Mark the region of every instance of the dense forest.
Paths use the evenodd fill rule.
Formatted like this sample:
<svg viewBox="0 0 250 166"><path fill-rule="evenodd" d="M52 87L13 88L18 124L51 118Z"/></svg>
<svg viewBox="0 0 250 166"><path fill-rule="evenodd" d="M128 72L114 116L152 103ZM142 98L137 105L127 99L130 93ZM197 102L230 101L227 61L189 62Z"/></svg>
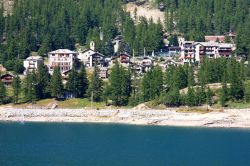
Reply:
<svg viewBox="0 0 250 166"><path fill-rule="evenodd" d="M163 26L159 23L155 23L151 20L147 20L141 17L131 18L130 15L123 10L123 5L127 1L119 0L59 0L15 0L11 14L4 16L3 4L0 9L0 61L8 70L19 69L23 59L30 55L31 52L38 52L39 55L45 56L48 51L63 48L75 49L75 44L86 45L93 39L96 43L96 50L108 56L113 55L113 48L111 42L118 35L122 35L126 43L121 51L125 51L131 53L133 49L136 55L142 55L145 48L148 53L160 49L163 45L162 39L163 33ZM236 32L237 36L237 54L248 54L250 49L250 39L246 36L250 36L250 14L249 10L250 0L156 0L156 3L164 2L165 6L165 18L167 30L171 34L176 33L184 35L186 39L202 41L205 35L219 35L231 31ZM100 32L103 32L103 37L100 39ZM140 20L135 25L135 20Z"/></svg>
<svg viewBox="0 0 250 166"><path fill-rule="evenodd" d="M242 64L233 59L229 60L221 58L212 60L206 59L197 73L197 67L191 65L177 66L170 66L164 73L161 67L156 66L142 77L138 76L132 69L128 70L117 62L112 68L108 81L103 81L98 74L99 70L97 66L89 78L88 78L84 64L78 73L74 67L70 72L67 83L64 86L63 81L59 68L55 68L53 75L50 75L46 66L40 66L37 72L34 71L28 74L26 78L22 82L16 74L12 85L13 93L9 94L5 86L0 81L0 104L13 102L14 103L30 102L34 103L39 100L50 98L62 99L67 98L87 98L91 101L98 102L106 102L107 105L111 104L117 106L134 106L146 102L151 102L156 105L162 104L173 107L182 106L201 106L205 104L210 105L216 104L224 107L233 102L243 103L250 101L250 84L246 80L250 78L250 67L246 67ZM220 82L219 87L215 88L211 88L208 84Z"/></svg>
<svg viewBox="0 0 250 166"><path fill-rule="evenodd" d="M204 35L223 35L230 31L237 33L237 54L249 54L250 50L250 40L248 36L250 35L250 0L158 0L156 1L159 5L162 2L165 6L165 12L166 18L165 18L167 30L171 33L175 33L175 32L183 34L186 38L190 40L203 41Z"/></svg>

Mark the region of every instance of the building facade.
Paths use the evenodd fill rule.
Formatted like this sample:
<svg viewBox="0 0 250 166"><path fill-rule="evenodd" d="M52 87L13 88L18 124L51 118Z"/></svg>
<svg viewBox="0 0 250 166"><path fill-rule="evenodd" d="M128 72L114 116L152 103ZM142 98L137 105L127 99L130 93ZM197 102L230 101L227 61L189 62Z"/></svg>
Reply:
<svg viewBox="0 0 250 166"><path fill-rule="evenodd" d="M23 64L25 69L24 74L25 75L26 75L34 70L37 70L39 66L43 65L44 62L42 57L40 56L31 56L29 57L25 60L24 60Z"/></svg>
<svg viewBox="0 0 250 166"><path fill-rule="evenodd" d="M52 74L55 67L59 67L59 68L62 74L63 73L72 69L77 56L77 53L73 51L66 49L59 49L48 53L48 63L49 73Z"/></svg>

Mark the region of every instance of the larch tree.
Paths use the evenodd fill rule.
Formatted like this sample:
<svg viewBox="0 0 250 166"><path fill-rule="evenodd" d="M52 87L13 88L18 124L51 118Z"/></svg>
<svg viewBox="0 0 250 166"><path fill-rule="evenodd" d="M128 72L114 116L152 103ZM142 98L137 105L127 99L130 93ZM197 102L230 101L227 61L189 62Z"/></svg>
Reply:
<svg viewBox="0 0 250 166"><path fill-rule="evenodd" d="M86 93L88 88L89 82L87 76L86 69L84 64L82 64L80 70L80 72L78 74L78 97L82 98L82 97L86 96Z"/></svg>
<svg viewBox="0 0 250 166"><path fill-rule="evenodd" d="M6 88L1 80L0 81L0 104L3 104L4 103L7 96L7 93Z"/></svg>
<svg viewBox="0 0 250 166"><path fill-rule="evenodd" d="M91 101L98 102L100 102L102 98L103 92L103 82L101 78L99 76L99 70L97 66L95 66L94 71L91 76L90 79L90 83L88 89L88 96L89 96Z"/></svg>
<svg viewBox="0 0 250 166"><path fill-rule="evenodd" d="M13 101L14 103L18 103L19 97L21 90L21 81L19 76L17 76L19 75L15 76L12 83L13 93Z"/></svg>
<svg viewBox="0 0 250 166"><path fill-rule="evenodd" d="M59 67L55 67L53 73L52 77L51 78L50 86L51 96L57 98L61 97L61 96L63 93L63 85L61 73Z"/></svg>

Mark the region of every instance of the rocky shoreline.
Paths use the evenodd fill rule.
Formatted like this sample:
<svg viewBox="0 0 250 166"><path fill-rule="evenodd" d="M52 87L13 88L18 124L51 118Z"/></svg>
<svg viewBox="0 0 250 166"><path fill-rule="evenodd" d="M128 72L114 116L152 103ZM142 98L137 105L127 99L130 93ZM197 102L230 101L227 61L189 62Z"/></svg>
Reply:
<svg viewBox="0 0 250 166"><path fill-rule="evenodd" d="M205 113L186 113L178 112L174 109L162 110L146 110L124 109L105 109L99 110L67 109L28 109L6 108L0 108L0 121L6 121L29 122L86 122L109 123L122 123L127 124L150 125L155 125L178 126L194 126L217 127L225 127L250 128L250 109L227 109L223 111L216 112L216 111Z"/></svg>

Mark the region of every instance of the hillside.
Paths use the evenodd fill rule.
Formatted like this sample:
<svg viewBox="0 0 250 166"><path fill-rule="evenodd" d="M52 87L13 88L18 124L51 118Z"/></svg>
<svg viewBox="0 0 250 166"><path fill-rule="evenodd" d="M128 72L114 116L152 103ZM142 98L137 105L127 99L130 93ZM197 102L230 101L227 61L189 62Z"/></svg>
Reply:
<svg viewBox="0 0 250 166"><path fill-rule="evenodd" d="M135 10L136 12L137 17L144 17L148 19L148 20L152 18L155 23L157 23L159 19L161 22L163 26L164 24L164 12L162 12L158 9L154 7L153 7L152 3L149 3L149 2L142 5L138 5L137 3L131 2L132 3L127 3L125 6L125 10L128 12L130 12L132 18L135 19Z"/></svg>
<svg viewBox="0 0 250 166"><path fill-rule="evenodd" d="M11 12L12 7L14 3L14 0L0 0L0 4L3 4L4 10L5 10L4 13L6 15Z"/></svg>

